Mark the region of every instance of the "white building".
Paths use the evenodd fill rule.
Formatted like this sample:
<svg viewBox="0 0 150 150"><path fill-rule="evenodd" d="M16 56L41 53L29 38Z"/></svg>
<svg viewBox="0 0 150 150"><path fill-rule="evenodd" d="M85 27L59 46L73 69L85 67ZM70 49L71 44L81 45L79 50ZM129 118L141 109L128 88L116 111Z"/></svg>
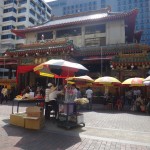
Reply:
<svg viewBox="0 0 150 150"><path fill-rule="evenodd" d="M34 26L50 20L51 16L51 8L42 0L1 0L0 3L0 44L0 48L1 52L2 52L9 48L14 48L16 44L20 44L25 42L24 41L22 38L15 36L11 31L11 29L17 28L15 29L23 29L30 26Z"/></svg>

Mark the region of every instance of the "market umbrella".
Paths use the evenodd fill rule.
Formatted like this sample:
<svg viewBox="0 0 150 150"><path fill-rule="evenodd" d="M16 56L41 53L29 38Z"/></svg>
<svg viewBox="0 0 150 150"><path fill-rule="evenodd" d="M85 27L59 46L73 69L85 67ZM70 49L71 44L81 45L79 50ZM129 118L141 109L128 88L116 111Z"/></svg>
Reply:
<svg viewBox="0 0 150 150"><path fill-rule="evenodd" d="M68 77L76 75L83 75L87 73L88 71L89 70L82 65L78 63L75 63L61 59L52 59L48 61L41 64L37 66L33 69L35 72L44 73L58 75L58 77Z"/></svg>
<svg viewBox="0 0 150 150"><path fill-rule="evenodd" d="M93 82L96 84L105 85L106 86L117 85L121 85L121 82L117 79L113 77L107 76L103 76L105 77L100 77Z"/></svg>
<svg viewBox="0 0 150 150"><path fill-rule="evenodd" d="M131 78L127 79L121 83L123 84L121 85L135 86L144 86L143 82L144 80L144 78L134 77L136 78Z"/></svg>
<svg viewBox="0 0 150 150"><path fill-rule="evenodd" d="M92 78L86 75L85 76L71 77L70 77L65 80L69 81L80 82L93 83L94 81Z"/></svg>
<svg viewBox="0 0 150 150"><path fill-rule="evenodd" d="M143 80L145 81L150 81L150 76L148 76L148 77Z"/></svg>
<svg viewBox="0 0 150 150"><path fill-rule="evenodd" d="M150 86L150 81L144 81L143 84L147 86Z"/></svg>

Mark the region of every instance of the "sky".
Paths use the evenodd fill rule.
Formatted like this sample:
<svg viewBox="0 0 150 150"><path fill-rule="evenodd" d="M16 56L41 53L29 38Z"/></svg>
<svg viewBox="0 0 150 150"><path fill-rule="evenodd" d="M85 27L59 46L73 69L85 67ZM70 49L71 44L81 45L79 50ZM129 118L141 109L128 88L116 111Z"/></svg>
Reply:
<svg viewBox="0 0 150 150"><path fill-rule="evenodd" d="M54 1L56 0L43 0L46 2Z"/></svg>

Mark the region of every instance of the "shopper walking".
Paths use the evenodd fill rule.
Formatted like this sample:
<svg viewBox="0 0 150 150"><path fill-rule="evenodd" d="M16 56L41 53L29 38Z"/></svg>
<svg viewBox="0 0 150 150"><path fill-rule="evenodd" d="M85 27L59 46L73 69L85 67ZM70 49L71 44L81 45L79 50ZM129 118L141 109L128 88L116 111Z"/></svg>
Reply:
<svg viewBox="0 0 150 150"><path fill-rule="evenodd" d="M91 88L89 87L88 87L85 94L86 94L86 96L89 101L89 110L92 110L92 102L93 92Z"/></svg>

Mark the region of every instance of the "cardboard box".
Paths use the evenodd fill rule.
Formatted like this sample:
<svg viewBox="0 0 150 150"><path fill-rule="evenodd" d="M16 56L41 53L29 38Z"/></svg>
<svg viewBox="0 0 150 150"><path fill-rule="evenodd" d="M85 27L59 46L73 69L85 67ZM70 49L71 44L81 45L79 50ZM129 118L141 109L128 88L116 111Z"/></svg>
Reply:
<svg viewBox="0 0 150 150"><path fill-rule="evenodd" d="M23 118L25 119L25 128L30 129L41 129L43 126L44 128L45 118L44 116L40 117L27 117Z"/></svg>
<svg viewBox="0 0 150 150"><path fill-rule="evenodd" d="M27 115L26 113L17 113L15 114L10 114L10 124L22 127L24 127L25 123L25 121L24 117L28 116Z"/></svg>
<svg viewBox="0 0 150 150"><path fill-rule="evenodd" d="M44 112L42 107L34 106L32 107L28 107L26 108L26 112L28 117L42 117L43 116L43 112Z"/></svg>

